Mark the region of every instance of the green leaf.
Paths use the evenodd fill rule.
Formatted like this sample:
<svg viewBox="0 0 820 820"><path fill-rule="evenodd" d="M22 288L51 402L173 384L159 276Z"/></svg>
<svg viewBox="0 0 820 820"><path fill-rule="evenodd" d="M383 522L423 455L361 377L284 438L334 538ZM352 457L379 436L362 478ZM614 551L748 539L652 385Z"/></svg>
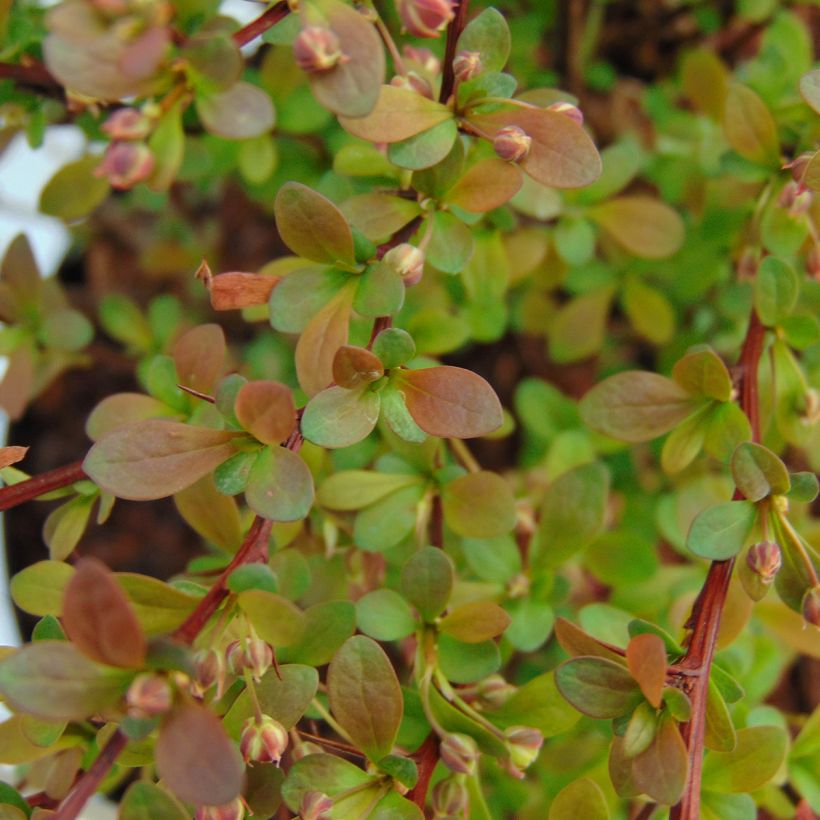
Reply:
<svg viewBox="0 0 820 820"><path fill-rule="evenodd" d="M317 499L319 503L332 509L348 511L360 509L374 503L395 491L420 482L420 476L412 473L383 473L361 470L349 470L337 473L325 479L318 489Z"/></svg>
<svg viewBox="0 0 820 820"><path fill-rule="evenodd" d="M550 806L548 820L576 820L581 817L587 820L609 820L610 814L604 794L599 786L593 781L587 778L582 778L571 783L558 793Z"/></svg>
<svg viewBox="0 0 820 820"><path fill-rule="evenodd" d="M751 442L744 442L737 447L732 457L731 464L732 474L737 488L749 501L757 502L770 495L780 495L788 493L791 484L787 468L775 453L759 444Z"/></svg>
<svg viewBox="0 0 820 820"><path fill-rule="evenodd" d="M366 115L355 118L344 116L339 117L339 123L350 133L367 141L394 143L428 130L445 121L453 118L452 110L441 104L422 96L411 90L384 84L381 88L375 107Z"/></svg>
<svg viewBox="0 0 820 820"><path fill-rule="evenodd" d="M199 599L171 586L163 581L143 575L128 573L116 573L115 578L124 590L146 635L152 637L170 632L180 626L198 603Z"/></svg>
<svg viewBox="0 0 820 820"><path fill-rule="evenodd" d="M292 766L282 787L282 795L289 808L297 813L306 793L319 790L331 797L360 787L369 782L375 783L375 778L356 765L342 758L328 754L319 753L309 755L298 760Z"/></svg>
<svg viewBox="0 0 820 820"><path fill-rule="evenodd" d="M306 268L294 271L283 278L272 291L269 302L270 318L271 324L276 330L287 333L300 333L310 321L342 288L349 281L350 275L339 270L322 268Z"/></svg>
<svg viewBox="0 0 820 820"><path fill-rule="evenodd" d="M399 311L404 301L405 287L401 276L395 268L383 262L376 262L367 267L358 280L358 285L353 304L354 310L362 316L372 318L391 315Z"/></svg>
<svg viewBox="0 0 820 820"><path fill-rule="evenodd" d="M432 215L433 225L432 237L426 249L426 262L438 270L447 273L455 274L461 272L473 253L475 241L473 233L464 223L451 213L447 211L437 211Z"/></svg>
<svg viewBox="0 0 820 820"><path fill-rule="evenodd" d="M159 419L152 419L117 429L104 437L91 448L83 464L83 469L97 485L118 497L133 500L152 500L177 493L211 472L235 452L232 441L236 433L195 426Z"/></svg>
<svg viewBox="0 0 820 820"><path fill-rule="evenodd" d="M107 668L91 661L72 644L64 641L40 641L17 650L0 661L0 693L11 706L46 720L82 720L116 704L121 699L134 672Z"/></svg>
<svg viewBox="0 0 820 820"><path fill-rule="evenodd" d="M5 783L0 783L0 806L19 809L23 818L29 818L32 812L32 808L17 790ZM12 817L7 820L13 820Z"/></svg>
<svg viewBox="0 0 820 820"><path fill-rule="evenodd" d="M415 356L416 348L413 339L407 331L397 328L387 328L379 333L374 341L372 351L381 361L385 369L390 369L406 363Z"/></svg>
<svg viewBox="0 0 820 820"><path fill-rule="evenodd" d="M709 415L709 419L703 446L708 454L722 462L728 463L734 450L740 443L750 440L752 436L751 425L747 416L738 405L732 402L725 402L714 406Z"/></svg>
<svg viewBox="0 0 820 820"><path fill-rule="evenodd" d="M119 809L119 820L152 820L157 817L166 820L188 820L189 816L184 806L179 803L171 794L153 782L142 780L133 783L129 786L122 799Z"/></svg>
<svg viewBox="0 0 820 820"><path fill-rule="evenodd" d="M268 94L260 88L247 82L237 82L226 90L216 93L201 93L196 96L196 109L206 130L215 135L226 139L241 140L256 137L273 129L275 122L275 113L272 101Z"/></svg>
<svg viewBox="0 0 820 820"><path fill-rule="evenodd" d="M183 104L177 101L162 117L148 140L148 145L155 159L154 171L147 182L148 187L155 191L167 191L176 179L183 160L185 148L185 134L182 122Z"/></svg>
<svg viewBox="0 0 820 820"><path fill-rule="evenodd" d="M355 632L356 624L355 606L347 601L330 601L311 606L304 611L305 627L301 641L293 646L285 647L278 653L279 661L286 663L299 663L311 666L318 666L328 663L340 646Z"/></svg>
<svg viewBox="0 0 820 820"><path fill-rule="evenodd" d="M441 632L465 643L480 643L496 637L503 633L510 623L510 617L498 604L488 601L474 601L457 607L449 611L447 615L440 620L439 628Z"/></svg>
<svg viewBox="0 0 820 820"><path fill-rule="evenodd" d="M331 448L346 447L356 443L367 437L375 427L378 420L381 404L379 393L374 393L367 384L357 389L347 389L337 386L330 387L316 394L309 402L304 411L301 422L301 430L305 438L320 446Z"/></svg>
<svg viewBox="0 0 820 820"><path fill-rule="evenodd" d="M669 431L692 413L698 405L691 394L672 380L654 373L639 371L627 371L611 376L591 389L581 400L580 410L583 421L592 429L616 439L634 443L653 439Z"/></svg>
<svg viewBox="0 0 820 820"><path fill-rule="evenodd" d="M635 195L619 197L594 206L587 213L613 239L635 256L648 259L661 259L671 256L682 247L685 237L685 226L679 214L668 205L651 197Z"/></svg>
<svg viewBox="0 0 820 820"><path fill-rule="evenodd" d="M818 113L820 113L820 69L816 69L800 77L800 93L806 103Z"/></svg>
<svg viewBox="0 0 820 820"><path fill-rule="evenodd" d="M255 694L262 712L279 721L288 731L301 719L317 692L319 677L317 671L313 667L296 664L282 664L278 669L270 668L255 685ZM255 708L253 699L246 688L236 698L224 718L224 727L229 736L238 741L246 720L254 715Z"/></svg>
<svg viewBox="0 0 820 820"><path fill-rule="evenodd" d="M490 539L475 539L465 538L462 543L462 547L467 563L472 571L483 580L505 583L521 572L522 564L520 550L514 538L508 534Z"/></svg>
<svg viewBox="0 0 820 820"><path fill-rule="evenodd" d="M376 761L390 754L400 725L403 711L403 699L401 688L390 660L376 642L366 636L355 636L348 639L333 657L328 669L327 685L331 709L335 718L347 732L353 741L371 760Z"/></svg>
<svg viewBox="0 0 820 820"><path fill-rule="evenodd" d="M707 790L703 790L701 797L701 817L705 820L755 820L758 816L757 806L753 797L748 794L722 794Z"/></svg>
<svg viewBox="0 0 820 820"><path fill-rule="evenodd" d="M580 360L599 352L604 342L607 319L615 289L608 284L573 298L559 309L552 318L548 332L550 357L555 361L562 364Z"/></svg>
<svg viewBox="0 0 820 820"><path fill-rule="evenodd" d="M439 664L442 672L448 681L461 684L472 683L481 680L498 671L501 665L501 659L498 647L494 641L488 640L476 643L469 643L441 633L437 643Z"/></svg>
<svg viewBox="0 0 820 820"><path fill-rule="evenodd" d="M588 656L581 656L565 662L556 669L555 680L558 689L565 699L581 712L595 718L615 718L628 713L641 701L642 695L638 684L623 666L604 658Z"/></svg>
<svg viewBox="0 0 820 820"><path fill-rule="evenodd" d="M735 748L737 740L734 725L723 695L715 682L714 666L708 687L705 720L704 746L709 749L725 752L731 751Z"/></svg>
<svg viewBox="0 0 820 820"><path fill-rule="evenodd" d="M538 532L538 546L532 560L535 566L557 567L570 556L590 543L600 534L604 527L609 490L609 475L605 467L597 462L577 467L563 474L548 487L542 504Z"/></svg>
<svg viewBox="0 0 820 820"><path fill-rule="evenodd" d="M663 471L670 475L681 471L691 464L702 448L711 420L710 405L705 405L680 423L670 434L664 443L661 453L661 463Z"/></svg>
<svg viewBox="0 0 820 820"><path fill-rule="evenodd" d="M750 501L730 501L707 508L696 516L688 532L686 543L687 548L696 555L712 560L725 560L734 556L742 549L753 527L757 513L755 505Z"/></svg>
<svg viewBox="0 0 820 820"><path fill-rule="evenodd" d="M768 327L774 327L789 315L797 303L800 287L800 280L793 266L774 256L766 256L758 267L754 283L754 298L755 308L763 324Z"/></svg>
<svg viewBox="0 0 820 820"><path fill-rule="evenodd" d="M342 212L327 198L298 182L287 182L278 191L274 205L274 211L278 230L285 244L298 255L317 262L331 264L341 263L352 266L356 264L352 231Z"/></svg>
<svg viewBox="0 0 820 820"><path fill-rule="evenodd" d="M647 750L653 741L658 727L658 715L655 709L648 703L641 703L632 713L623 736L623 752L628 758L633 758Z"/></svg>
<svg viewBox="0 0 820 820"><path fill-rule="evenodd" d="M417 483L412 485L399 489L370 505L360 512L355 521L353 535L354 541L361 549L371 552L379 552L389 549L402 541L415 527L418 519L420 503L424 494L424 487Z"/></svg>
<svg viewBox="0 0 820 820"><path fill-rule="evenodd" d="M735 82L729 86L726 99L723 120L724 133L731 147L746 160L764 165L774 166L779 163L779 142L775 122L766 105L756 92L744 85Z"/></svg>
<svg viewBox="0 0 820 820"><path fill-rule="evenodd" d="M481 57L481 73L492 71L499 71L503 69L509 56L511 45L510 31L504 16L494 8L488 8L470 21L461 33L456 46L456 53L460 51L469 51L478 52Z"/></svg>
<svg viewBox="0 0 820 820"><path fill-rule="evenodd" d="M547 738L565 732L577 723L580 718L579 713L562 698L556 686L553 671L537 676L522 686L499 708L489 712L493 722L503 727L514 725L526 725L538 729Z"/></svg>
<svg viewBox="0 0 820 820"><path fill-rule="evenodd" d="M657 731L652 742L646 750L633 759L632 774L637 788L659 803L666 805L672 805L678 802L685 786L688 773L688 759L686 747L675 722L670 718L664 717L659 722Z"/></svg>
<svg viewBox="0 0 820 820"><path fill-rule="evenodd" d="M293 645L299 642L305 632L305 620L302 612L293 603L277 594L260 589L249 589L238 593L237 600L239 606L262 639L276 648Z"/></svg>
<svg viewBox="0 0 820 820"><path fill-rule="evenodd" d="M547 640L552 632L555 620L555 616L553 608L550 604L527 597L507 602L505 607L511 617L512 621L504 634L505 639L516 649L522 652L532 652L541 647Z"/></svg>
<svg viewBox="0 0 820 820"><path fill-rule="evenodd" d="M243 785L244 765L237 748L227 735L219 718L205 707L192 701L177 706L161 727L155 749L157 774L177 797L186 802L198 804L221 805L231 802L240 794Z"/></svg>
<svg viewBox="0 0 820 820"><path fill-rule="evenodd" d="M434 547L425 547L416 552L405 564L401 572L401 590L405 598L415 606L425 621L432 622L446 607L451 594L454 578L454 568L451 560L442 550Z"/></svg>
<svg viewBox="0 0 820 820"><path fill-rule="evenodd" d="M272 593L278 593L278 583L276 575L268 564L241 564L234 569L228 577L226 585L229 591L236 594L249 590L262 590Z"/></svg>
<svg viewBox="0 0 820 820"><path fill-rule="evenodd" d="M486 435L501 426L503 419L501 404L491 386L481 377L469 370L450 366L441 366L417 370L401 371L396 383L404 395L408 411L420 428L430 435L445 437L468 438Z"/></svg>
<svg viewBox="0 0 820 820"><path fill-rule="evenodd" d="M260 453L250 471L248 482L245 492L248 505L261 516L279 522L299 520L307 515L313 503L314 493L312 476L306 464L296 453L281 447L268 447Z"/></svg>
<svg viewBox="0 0 820 820"><path fill-rule="evenodd" d="M812 472L803 471L791 474L790 479L791 487L787 494L790 499L798 503L811 503L817 498L820 488L817 475Z"/></svg>
<svg viewBox="0 0 820 820"><path fill-rule="evenodd" d="M777 773L785 758L788 745L788 736L782 728L773 726L756 726L737 730L737 744L734 750L726 752L710 752L706 757L703 767L703 787L717 791L733 793L755 791L770 781Z"/></svg>
<svg viewBox="0 0 820 820"><path fill-rule="evenodd" d="M97 499L93 496L77 496L53 510L46 519L43 528L43 539L49 548L49 554L52 559L60 561L67 559L76 547L86 528L94 504Z"/></svg>
<svg viewBox="0 0 820 820"><path fill-rule="evenodd" d="M392 754L383 758L377 762L380 770L385 772L404 786L411 788L418 782L418 768L415 763L411 758Z"/></svg>
<svg viewBox="0 0 820 820"><path fill-rule="evenodd" d="M389 641L398 640L412 634L417 626L412 609L403 597L391 589L380 589L367 593L355 603L358 629L378 641Z"/></svg>
<svg viewBox="0 0 820 820"><path fill-rule="evenodd" d="M731 401L733 387L731 377L725 364L710 348L692 350L675 363L672 372L673 379L685 390L695 396L701 396L723 402Z"/></svg>
<svg viewBox="0 0 820 820"><path fill-rule="evenodd" d="M455 120L447 119L426 130L400 141L389 143L388 148L388 158L394 165L411 170L420 170L432 167L442 161L449 153L458 135L458 130Z"/></svg>
<svg viewBox="0 0 820 820"><path fill-rule="evenodd" d="M39 209L42 213L69 221L80 219L90 214L107 198L110 188L108 180L103 176L96 176L94 172L100 164L100 157L90 155L61 167L45 186L40 194Z"/></svg>
<svg viewBox="0 0 820 820"><path fill-rule="evenodd" d="M345 200L340 208L351 224L372 241L377 242L388 238L420 215L421 211L417 202L380 192L371 192L357 195Z"/></svg>
<svg viewBox="0 0 820 820"><path fill-rule="evenodd" d="M491 538L505 534L515 526L516 518L515 501L511 487L500 475L487 471L480 471L462 476L444 485L442 489L442 504L446 523L457 534L472 538Z"/></svg>

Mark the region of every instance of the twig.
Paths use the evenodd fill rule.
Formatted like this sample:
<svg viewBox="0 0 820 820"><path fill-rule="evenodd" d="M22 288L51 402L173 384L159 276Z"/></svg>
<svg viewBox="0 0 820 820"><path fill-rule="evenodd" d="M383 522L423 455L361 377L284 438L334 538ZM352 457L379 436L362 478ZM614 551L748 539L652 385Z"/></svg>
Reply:
<svg viewBox="0 0 820 820"><path fill-rule="evenodd" d="M418 771L418 781L411 791L407 793L406 797L418 806L424 812L430 781L439 758L438 751L438 738L435 732L431 732L422 745L412 756L416 763Z"/></svg>
<svg viewBox="0 0 820 820"><path fill-rule="evenodd" d="M82 468L83 461L81 460L30 478L13 485L9 485L0 489L0 511L7 510L55 490L68 486L87 477Z"/></svg>
<svg viewBox="0 0 820 820"><path fill-rule="evenodd" d="M454 92L455 81L453 62L456 52L457 42L465 26L469 4L469 0L460 0L454 18L448 26L443 71L442 83L439 98L439 102L446 103Z"/></svg>
<svg viewBox="0 0 820 820"><path fill-rule="evenodd" d="M7 63L0 63L0 80L9 79L22 86L30 87L44 91L50 96L54 96L63 99L65 94L63 87L59 82L48 70L43 64L27 58L28 62L19 64Z"/></svg>
<svg viewBox="0 0 820 820"><path fill-rule="evenodd" d="M262 14L257 18L253 20L233 34L233 40L237 45L241 46L245 45L275 25L287 16L290 12L288 4L285 0L280 0Z"/></svg>

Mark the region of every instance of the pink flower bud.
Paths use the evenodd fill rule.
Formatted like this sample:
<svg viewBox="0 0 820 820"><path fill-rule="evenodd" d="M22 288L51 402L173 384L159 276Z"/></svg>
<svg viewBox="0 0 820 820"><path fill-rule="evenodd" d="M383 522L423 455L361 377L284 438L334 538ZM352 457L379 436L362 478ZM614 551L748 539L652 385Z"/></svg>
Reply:
<svg viewBox="0 0 820 820"><path fill-rule="evenodd" d="M405 45L402 50L406 60L417 64L420 69L430 75L435 76L441 72L441 63L439 59L430 49L409 45Z"/></svg>
<svg viewBox="0 0 820 820"><path fill-rule="evenodd" d="M441 742L439 752L441 759L450 770L456 773L469 775L474 773L480 754L476 741L468 735L457 733L446 734Z"/></svg>
<svg viewBox="0 0 820 820"><path fill-rule="evenodd" d="M418 94L429 99L433 99L433 93L430 84L423 78L414 72L410 71L405 75L396 75L390 80L390 85L406 89Z"/></svg>
<svg viewBox="0 0 820 820"><path fill-rule="evenodd" d="M454 17L453 0L400 0L398 11L404 30L414 36L426 38L436 38L446 26Z"/></svg>
<svg viewBox="0 0 820 820"><path fill-rule="evenodd" d="M820 627L820 585L816 585L804 595L802 606L802 614L806 622L816 627Z"/></svg>
<svg viewBox="0 0 820 820"><path fill-rule="evenodd" d="M584 119L583 114L579 108L572 104L564 101L560 101L552 104L547 107L548 110L560 113L572 120L580 126L583 125Z"/></svg>
<svg viewBox="0 0 820 820"><path fill-rule="evenodd" d="M798 183L802 183L806 168L814 155L812 152L804 152L783 167L790 170L793 180Z"/></svg>
<svg viewBox="0 0 820 820"><path fill-rule="evenodd" d="M750 546L747 556L747 562L750 569L766 584L771 584L780 568L782 563L781 551L778 545L771 541L764 541Z"/></svg>
<svg viewBox="0 0 820 820"><path fill-rule="evenodd" d="M244 722L240 737L240 750L245 761L249 763L257 762L278 764L288 744L289 739L287 731L281 723L270 716L264 715L261 722L257 722L256 717L252 717Z"/></svg>
<svg viewBox="0 0 820 820"><path fill-rule="evenodd" d="M493 146L497 155L504 160L512 162L518 162L526 157L531 147L532 139L520 126L510 125L498 130L493 141Z"/></svg>
<svg viewBox="0 0 820 820"><path fill-rule="evenodd" d="M303 820L329 820L331 811L333 807L333 802L329 796L319 791L308 791L303 796L299 809L299 817Z"/></svg>
<svg viewBox="0 0 820 820"><path fill-rule="evenodd" d="M509 744L510 758L513 766L520 770L526 770L536 759L543 743L543 736L541 732L533 728L522 726L511 726L504 731Z"/></svg>
<svg viewBox="0 0 820 820"><path fill-rule="evenodd" d="M258 681L273 664L273 651L271 646L261 639L249 639L246 646L247 666L251 671L254 679Z"/></svg>
<svg viewBox="0 0 820 820"><path fill-rule="evenodd" d="M342 53L339 38L330 28L318 26L308 26L300 31L293 44L293 50L296 63L303 70L309 73L314 73L327 71L342 63L349 61L349 57Z"/></svg>
<svg viewBox="0 0 820 820"><path fill-rule="evenodd" d="M466 816L469 805L469 794L465 784L461 778L447 777L436 784L432 791L432 805L436 818L448 818L462 816Z"/></svg>
<svg viewBox="0 0 820 820"><path fill-rule="evenodd" d="M478 75L482 69L481 57L479 52L463 50L459 52L454 58L453 63L454 77L460 82L466 81Z"/></svg>
<svg viewBox="0 0 820 820"><path fill-rule="evenodd" d="M199 650L194 657L194 686L197 693L203 694L215 684L217 685L216 698L220 698L224 690L226 671L226 663L225 656L214 649Z"/></svg>
<svg viewBox="0 0 820 820"><path fill-rule="evenodd" d="M402 243L386 252L382 260L399 273L408 287L417 284L423 276L425 256L422 250L408 243Z"/></svg>
<svg viewBox="0 0 820 820"><path fill-rule="evenodd" d="M102 131L114 140L143 140L150 134L152 126L151 120L140 111L134 108L120 108L112 113L101 127Z"/></svg>
<svg viewBox="0 0 820 820"><path fill-rule="evenodd" d="M129 716L140 719L145 719L166 713L171 709L173 702L173 692L166 678L160 675L151 673L143 673L134 678L126 693L125 699Z"/></svg>
<svg viewBox="0 0 820 820"><path fill-rule="evenodd" d="M95 169L94 174L99 177L106 176L114 189L129 189L138 183L148 178L153 171L155 163L154 157L147 145L140 142L121 142L117 141L110 144L105 152L102 163Z"/></svg>
<svg viewBox="0 0 820 820"><path fill-rule="evenodd" d="M245 816L245 808L241 798L237 798L230 803L219 806L199 806L195 814L195 820L242 820Z"/></svg>
<svg viewBox="0 0 820 820"><path fill-rule="evenodd" d="M496 674L488 677L477 684L476 689L478 695L482 703L490 707L500 707L517 691L517 687L507 682L501 675Z"/></svg>
<svg viewBox="0 0 820 820"><path fill-rule="evenodd" d="M791 180L783 187L778 198L778 204L781 208L788 209L792 207L796 199L799 192L799 183Z"/></svg>

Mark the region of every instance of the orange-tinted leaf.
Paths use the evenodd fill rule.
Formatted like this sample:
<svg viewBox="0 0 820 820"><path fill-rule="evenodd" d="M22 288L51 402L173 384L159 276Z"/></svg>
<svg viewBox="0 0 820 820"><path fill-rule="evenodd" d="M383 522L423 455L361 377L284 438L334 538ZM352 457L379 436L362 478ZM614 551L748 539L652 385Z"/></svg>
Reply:
<svg viewBox="0 0 820 820"><path fill-rule="evenodd" d="M161 728L155 751L158 774L175 795L184 801L200 805L223 805L235 799L242 789L244 768L238 751L223 729L221 721L205 707L189 702L176 709Z"/></svg>
<svg viewBox="0 0 820 820"><path fill-rule="evenodd" d="M681 83L684 94L690 99L697 109L716 120L720 121L723 115L728 85L727 79L728 73L726 67L714 51L706 48L699 48L690 52L684 57L681 68Z"/></svg>
<svg viewBox="0 0 820 820"><path fill-rule="evenodd" d="M403 371L397 384L404 395L408 411L422 430L431 435L446 437L467 438L485 435L501 426L503 419L501 404L491 386L481 377L469 370L450 366L440 366L421 370Z"/></svg>
<svg viewBox="0 0 820 820"><path fill-rule="evenodd" d="M654 259L665 258L675 253L683 244L685 233L683 221L676 211L664 203L651 197L643 196L624 196L607 201L590 209L589 214L609 235L630 252L642 258Z"/></svg>
<svg viewBox="0 0 820 820"><path fill-rule="evenodd" d="M33 352L28 345L23 345L12 352L8 357L8 366L0 384L0 406L7 414L12 421L21 417L34 390L35 384L35 365Z"/></svg>
<svg viewBox="0 0 820 820"><path fill-rule="evenodd" d="M251 381L241 387L236 397L234 408L237 419L244 428L260 441L266 444L279 444L285 441L296 427L296 414L294 402L290 389L283 384L273 381Z"/></svg>
<svg viewBox="0 0 820 820"><path fill-rule="evenodd" d="M28 303L36 302L41 288L40 274L27 237L23 234L19 234L10 243L0 266L0 280L3 286L0 302L0 318L11 320L19 316L19 309Z"/></svg>
<svg viewBox="0 0 820 820"><path fill-rule="evenodd" d="M779 142L775 122L768 108L758 94L748 87L740 84L733 84L729 88L726 100L723 122L725 135L732 148L745 159L758 163L772 165L779 161Z"/></svg>
<svg viewBox="0 0 820 820"><path fill-rule="evenodd" d="M350 314L355 290L349 286L345 286L309 321L297 344L295 355L296 370L300 385L309 396L313 396L328 386L333 378L333 361L338 349L347 343Z"/></svg>
<svg viewBox="0 0 820 820"><path fill-rule="evenodd" d="M366 348L344 345L338 349L334 357L332 369L333 380L338 386L350 389L357 387L365 383L375 381L383 375L384 369L379 358Z"/></svg>
<svg viewBox="0 0 820 820"><path fill-rule="evenodd" d="M382 43L372 24L361 14L350 6L337 0L316 0L311 4L304 4L306 18L310 24L326 24L338 37L341 50L347 59L340 62L330 70L312 73L308 76L313 94L321 105L336 114L351 117L360 117L369 113L376 103L385 73L385 61Z"/></svg>
<svg viewBox="0 0 820 820"><path fill-rule="evenodd" d="M92 557L83 557L77 562L76 569L65 590L62 608L62 620L66 633L72 642L92 659L111 666L128 667L139 667L144 664L146 652L146 641L136 615L120 585L116 581L113 574L103 563Z"/></svg>
<svg viewBox="0 0 820 820"><path fill-rule="evenodd" d="M451 529L462 536L476 538L490 538L502 535L508 532L514 527L516 519L515 500L510 486L501 476L489 471L479 471L462 476L446 484L442 491L442 500L445 519Z"/></svg>
<svg viewBox="0 0 820 820"><path fill-rule="evenodd" d="M591 139L583 129L569 118L557 112L538 108L522 108L516 107L482 115L474 115L467 118L491 138L503 127L513 125L520 127L533 139L528 154L520 163L521 168L538 182L551 187L562 188L575 188L585 186L592 182L600 175L602 166L600 157Z"/></svg>
<svg viewBox="0 0 820 820"><path fill-rule="evenodd" d="M151 500L171 495L187 487L212 470L236 452L231 442L237 433L193 426L164 420L153 419L118 429L103 438L90 449L82 468L102 489L118 497L133 500Z"/></svg>
<svg viewBox="0 0 820 820"><path fill-rule="evenodd" d="M583 656L592 656L605 658L623 664L624 662L623 651L619 653L566 619L560 617L556 619L554 629L556 638L561 647L569 654L574 657Z"/></svg>
<svg viewBox="0 0 820 820"><path fill-rule="evenodd" d="M367 141L392 143L406 139L429 129L453 117L452 109L418 94L414 91L385 84L381 89L375 108L366 116L357 118L339 117L339 123L350 133Z"/></svg>
<svg viewBox="0 0 820 820"><path fill-rule="evenodd" d="M494 638L501 634L511 622L510 616L497 603L485 601L474 601L455 608L442 619L439 625L441 631L461 641L468 643L477 643Z"/></svg>
<svg viewBox="0 0 820 820"><path fill-rule="evenodd" d="M355 265L354 243L351 229L344 216L333 202L310 188L297 182L288 182L280 188L273 206L278 230L283 240L295 254L317 262L332 264L339 262L349 265Z"/></svg>
<svg viewBox="0 0 820 820"><path fill-rule="evenodd" d="M86 421L86 433L92 441L97 441L105 435L121 427L154 418L166 417L175 415L173 409L160 400L144 394L134 393L117 393L102 400L93 410Z"/></svg>
<svg viewBox="0 0 820 820"><path fill-rule="evenodd" d="M511 199L519 190L523 182L523 176L517 167L496 157L482 159L466 171L446 195L446 201L472 212L482 213L501 206Z"/></svg>
<svg viewBox="0 0 820 820"><path fill-rule="evenodd" d="M232 553L236 551L242 542L240 518L236 502L233 498L218 491L212 475L206 475L191 486L174 495L174 502L180 514L191 527L207 541Z"/></svg>
<svg viewBox="0 0 820 820"><path fill-rule="evenodd" d="M647 749L633 759L632 774L636 786L644 793L659 803L666 805L672 805L678 802L685 786L688 770L687 750L676 724L671 718L665 718L660 721L653 741Z"/></svg>
<svg viewBox="0 0 820 820"><path fill-rule="evenodd" d="M0 448L0 469L16 463L22 460L25 456L29 448L22 446L8 446Z"/></svg>
<svg viewBox="0 0 820 820"><path fill-rule="evenodd" d="M638 683L643 694L653 707L659 708L666 677L667 661L666 652L663 640L657 635L650 633L645 633L634 636L629 642L626 649L626 658L628 667L632 676Z"/></svg>
<svg viewBox="0 0 820 820"><path fill-rule="evenodd" d="M205 324L193 328L182 335L176 342L173 349L173 356L180 384L203 393L210 393L222 372L226 353L225 337L221 327L215 324Z"/></svg>
<svg viewBox="0 0 820 820"><path fill-rule="evenodd" d="M228 272L215 276L210 280L209 289L211 305L215 311L239 309L250 306L266 304L273 289L282 277L242 272Z"/></svg>

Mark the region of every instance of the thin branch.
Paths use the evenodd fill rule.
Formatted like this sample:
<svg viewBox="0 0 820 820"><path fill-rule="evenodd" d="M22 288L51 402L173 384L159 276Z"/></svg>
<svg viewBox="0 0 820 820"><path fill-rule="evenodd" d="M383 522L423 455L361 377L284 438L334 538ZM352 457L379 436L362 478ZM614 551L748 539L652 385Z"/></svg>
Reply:
<svg viewBox="0 0 820 820"><path fill-rule="evenodd" d="M453 62L456 52L457 42L465 26L469 4L469 0L460 0L454 18L448 25L443 71L442 83L439 98L439 102L446 103L454 92L455 80Z"/></svg>
<svg viewBox="0 0 820 820"><path fill-rule="evenodd" d="M0 511L7 510L55 490L68 486L87 477L82 468L83 461L81 460L29 478L16 484L6 486L0 489Z"/></svg>
<svg viewBox="0 0 820 820"><path fill-rule="evenodd" d="M240 46L246 45L285 18L290 12L288 4L285 0L280 0L262 14L257 18L253 20L233 34L233 39L236 44Z"/></svg>
<svg viewBox="0 0 820 820"><path fill-rule="evenodd" d="M418 780L412 790L405 796L418 806L420 810L424 812L430 781L439 758L438 751L438 738L435 732L431 732L422 745L412 756L417 765L418 773Z"/></svg>
<svg viewBox="0 0 820 820"><path fill-rule="evenodd" d="M19 64L7 63L0 63L0 80L9 79L21 86L30 87L47 93L48 95L63 99L65 95L64 89L59 82L43 64L30 58L25 58L25 62Z"/></svg>

